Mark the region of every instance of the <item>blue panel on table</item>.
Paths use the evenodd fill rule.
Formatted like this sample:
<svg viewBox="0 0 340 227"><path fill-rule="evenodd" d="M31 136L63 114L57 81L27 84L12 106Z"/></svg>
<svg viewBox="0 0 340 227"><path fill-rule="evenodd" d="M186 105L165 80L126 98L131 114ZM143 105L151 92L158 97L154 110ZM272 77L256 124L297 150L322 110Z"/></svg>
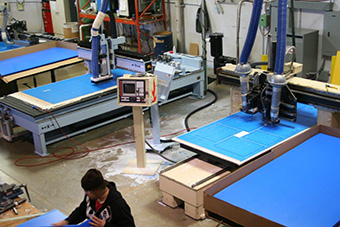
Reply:
<svg viewBox="0 0 340 227"><path fill-rule="evenodd" d="M233 161L229 159L231 158L237 161L237 164L241 164L263 151L316 124L317 112L314 107L307 105L298 103L298 110L297 121L293 122L282 119L279 125L265 125L262 121L261 114L249 115L242 112L237 113L178 137L178 138L185 142L190 146L190 144L200 147L202 152L206 150L213 151L225 156L226 160Z"/></svg>
<svg viewBox="0 0 340 227"><path fill-rule="evenodd" d="M0 52L2 52L10 50L19 48L24 47L16 44L8 44L4 42L0 42Z"/></svg>
<svg viewBox="0 0 340 227"><path fill-rule="evenodd" d="M52 210L52 211L26 222L17 226L18 227L52 227L51 223L55 223L65 219L67 217L58 210ZM65 227L89 227L91 226L89 223L90 220L89 220L77 225L65 225Z"/></svg>
<svg viewBox="0 0 340 227"><path fill-rule="evenodd" d="M335 137L319 133L281 156L217 193L214 197L257 215L286 226L333 226L339 221L340 207L340 166L340 138Z"/></svg>
<svg viewBox="0 0 340 227"><path fill-rule="evenodd" d="M52 104L56 104L62 102L103 90L107 88L112 87L117 85L116 78L123 76L125 74L134 74L134 72L129 71L121 69L112 70L114 77L113 79L104 81L97 83L92 83L90 79L92 76L92 74L87 74L76 77L53 83L42 86L24 91L22 92L33 97Z"/></svg>
<svg viewBox="0 0 340 227"><path fill-rule="evenodd" d="M58 210L53 210L49 212L38 217L28 221L24 223L17 226L18 227L29 227L46 226L51 226L52 223L55 223L65 219L67 216L62 213Z"/></svg>
<svg viewBox="0 0 340 227"><path fill-rule="evenodd" d="M66 48L55 47L48 49L16 57L7 59L0 61L0 75L5 76L23 71L35 68L46 65L65 60L78 56L78 52L75 50L66 49Z"/></svg>

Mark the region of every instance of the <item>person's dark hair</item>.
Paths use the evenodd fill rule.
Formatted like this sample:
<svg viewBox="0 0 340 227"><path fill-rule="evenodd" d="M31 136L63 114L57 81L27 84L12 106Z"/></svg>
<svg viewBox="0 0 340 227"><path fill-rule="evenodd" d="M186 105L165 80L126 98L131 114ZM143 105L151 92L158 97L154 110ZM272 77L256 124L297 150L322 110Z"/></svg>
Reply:
<svg viewBox="0 0 340 227"><path fill-rule="evenodd" d="M81 180L81 184L82 188L86 191L93 191L98 190L105 189L107 182L103 177L100 171L96 169L89 169L86 173L82 178Z"/></svg>

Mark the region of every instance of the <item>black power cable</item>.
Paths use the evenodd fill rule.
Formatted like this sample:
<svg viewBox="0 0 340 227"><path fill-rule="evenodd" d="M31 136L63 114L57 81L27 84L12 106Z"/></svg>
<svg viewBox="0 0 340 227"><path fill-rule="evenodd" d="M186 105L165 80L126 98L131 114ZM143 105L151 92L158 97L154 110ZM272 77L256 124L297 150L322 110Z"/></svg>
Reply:
<svg viewBox="0 0 340 227"><path fill-rule="evenodd" d="M211 105L217 101L218 97L216 93L209 89L206 91L208 91L212 94L214 95L214 100L209 103L206 104L198 108L190 113L186 116L184 121L185 125L185 127L188 133L190 130L190 129L188 125L188 120L190 117L191 116L197 112Z"/></svg>
<svg viewBox="0 0 340 227"><path fill-rule="evenodd" d="M164 159L172 163L176 163L176 161L174 161L166 157L153 148L147 140L145 140L145 142L151 149L151 151L146 151L149 153L154 153L158 155Z"/></svg>
<svg viewBox="0 0 340 227"><path fill-rule="evenodd" d="M193 111L186 116L184 121L185 123L185 127L188 133L190 130L190 129L188 125L188 120L192 115L201 110L213 104L217 101L218 97L216 93L213 91L209 89L207 91L211 93L214 97L214 100L204 105ZM160 141L164 143L168 143L173 142L172 139L164 140L160 139ZM149 115L150 118L151 128L152 126L151 114Z"/></svg>

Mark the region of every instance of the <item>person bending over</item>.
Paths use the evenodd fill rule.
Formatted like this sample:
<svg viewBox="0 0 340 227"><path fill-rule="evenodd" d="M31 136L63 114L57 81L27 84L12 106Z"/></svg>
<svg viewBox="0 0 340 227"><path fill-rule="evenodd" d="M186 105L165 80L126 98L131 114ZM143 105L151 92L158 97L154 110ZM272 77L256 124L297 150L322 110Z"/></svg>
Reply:
<svg viewBox="0 0 340 227"><path fill-rule="evenodd" d="M121 193L117 190L114 182L109 182L104 179L100 171L96 169L89 169L81 180L81 185L85 192L84 200L81 203L66 219L53 224L51 225L59 227L70 224L77 224L82 222L86 219L90 219L89 224L95 227L118 227L122 226L127 227L133 227L135 226L131 211L129 206L121 195Z"/></svg>

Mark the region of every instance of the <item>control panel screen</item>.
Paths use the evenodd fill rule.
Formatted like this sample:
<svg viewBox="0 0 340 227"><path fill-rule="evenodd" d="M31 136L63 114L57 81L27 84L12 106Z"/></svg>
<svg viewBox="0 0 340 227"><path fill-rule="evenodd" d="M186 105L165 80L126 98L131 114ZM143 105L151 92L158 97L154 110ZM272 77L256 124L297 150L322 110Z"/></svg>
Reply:
<svg viewBox="0 0 340 227"><path fill-rule="evenodd" d="M135 84L129 83L124 83L123 86L123 93L131 94L135 94L136 91Z"/></svg>
<svg viewBox="0 0 340 227"><path fill-rule="evenodd" d="M157 102L157 76L137 76L131 77L133 76L127 77L122 77L117 79L118 85L118 104L128 106L151 106Z"/></svg>

